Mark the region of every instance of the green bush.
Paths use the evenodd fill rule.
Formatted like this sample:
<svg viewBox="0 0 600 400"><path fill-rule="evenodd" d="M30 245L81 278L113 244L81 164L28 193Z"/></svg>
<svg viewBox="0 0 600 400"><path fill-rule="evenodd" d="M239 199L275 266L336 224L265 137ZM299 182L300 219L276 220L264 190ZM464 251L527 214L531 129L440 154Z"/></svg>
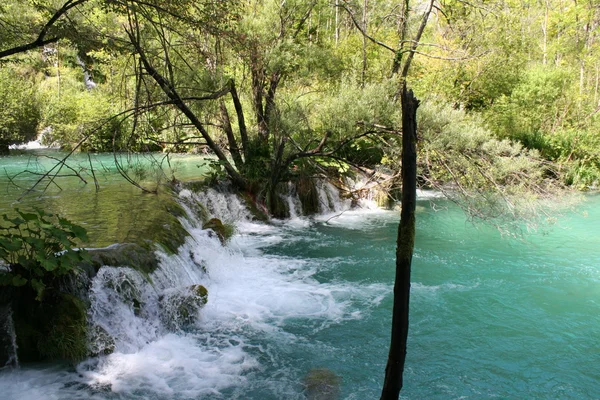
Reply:
<svg viewBox="0 0 600 400"><path fill-rule="evenodd" d="M35 293L36 300L42 301L46 288L56 285L56 279L73 272L81 261L89 261L89 256L84 250L75 248L76 240L87 241L87 234L85 229L64 218L37 209L33 212L25 212L15 209L17 217L11 218L6 214L3 215L4 226L0 226L0 258L6 265L3 272L0 272L0 286L11 286L16 287L29 286Z"/></svg>
<svg viewBox="0 0 600 400"><path fill-rule="evenodd" d="M7 147L12 144L24 143L36 139L40 114L35 87L13 70L6 68L0 68L0 99L2 99L2 107L0 107L0 147Z"/></svg>

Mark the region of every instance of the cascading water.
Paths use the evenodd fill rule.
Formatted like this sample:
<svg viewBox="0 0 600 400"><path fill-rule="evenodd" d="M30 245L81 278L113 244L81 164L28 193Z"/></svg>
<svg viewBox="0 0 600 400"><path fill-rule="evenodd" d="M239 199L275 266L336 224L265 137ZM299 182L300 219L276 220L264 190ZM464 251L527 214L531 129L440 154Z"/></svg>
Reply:
<svg viewBox="0 0 600 400"><path fill-rule="evenodd" d="M4 321L2 326L0 326L0 351L2 354L2 359L6 360L5 365L0 365L0 370L7 368L18 368L19 364L17 352L17 347L16 338L12 314L12 309L10 305L2 305L0 308L0 321Z"/></svg>
<svg viewBox="0 0 600 400"><path fill-rule="evenodd" d="M355 302L371 307L379 303L387 286L376 284L360 289L346 283L322 282L316 277L321 267L319 262L286 256L266 255L260 249L286 240L293 226L252 223L249 211L236 196L210 189L200 193L181 190L181 203L189 215L181 221L190 235L174 256L158 251L159 267L147 276L132 268L103 265L93 280L90 292L90 350L95 356L79 364L75 373L45 371L32 378L22 374L19 378L29 380L30 390L23 390L22 385L8 385L0 376L0 386L7 386L10 399L40 399L40 392L33 381L46 379L48 373L58 375L52 385L46 385L46 398L188 399L245 398L242 393L255 393L248 398L304 399L302 375L293 365L282 364L277 353L303 338L285 328L291 321L301 321L315 333L340 321L361 318ZM236 222L238 233L225 246L212 231L201 229L201 211L228 223ZM333 195L333 189L324 184L322 188L331 206L330 211L341 210L343 202ZM188 307L195 299L193 291L200 286L208 291L208 302ZM272 372L274 380L267 378Z"/></svg>
<svg viewBox="0 0 600 400"><path fill-rule="evenodd" d="M212 190L201 193L182 190L179 197L189 216L182 221L190 235L175 255L158 252L159 267L150 273L108 265L100 269L92 284L90 316L92 353L97 354L74 367L59 363L28 365L0 372L0 398L19 400L62 399L138 400L194 399L309 400L315 388L333 388L325 391L346 400L378 398L389 342L394 253L398 213L369 208L369 203L350 211L321 185L321 198L327 198L326 214L263 224L252 221L241 200ZM411 399L500 398L599 398L597 379L600 374L593 352L600 325L597 246L600 197L591 197L582 214L571 213L564 226L522 242L502 240L496 230L468 225L462 212L447 202L435 198L420 202L411 299L411 322L403 397ZM200 229L206 215L233 222L238 215L235 234L225 246L212 231ZM203 288L209 295L203 304Z"/></svg>

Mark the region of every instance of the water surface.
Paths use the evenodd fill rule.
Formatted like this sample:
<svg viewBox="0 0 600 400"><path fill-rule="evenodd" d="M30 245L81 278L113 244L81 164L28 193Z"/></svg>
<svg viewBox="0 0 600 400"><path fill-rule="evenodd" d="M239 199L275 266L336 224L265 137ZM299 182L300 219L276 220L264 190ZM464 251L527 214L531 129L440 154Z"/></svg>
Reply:
<svg viewBox="0 0 600 400"><path fill-rule="evenodd" d="M106 267L95 283L94 318L118 337L116 351L108 356L90 359L74 367L58 364L21 366L20 370L0 372L0 392L12 399L304 399L302 380L312 368L328 368L341 378L341 399L378 399L385 366L390 330L395 241L399 213L367 209L332 212L314 219L298 218L268 225L249 222L231 208L237 203L210 194L202 196L227 205L214 212L238 215L238 233L226 247L192 221L184 221L192 234L177 256L162 255L162 268L152 276L154 287L140 282L146 303L140 316L110 295L108 282L124 272ZM442 199L419 201L412 285L410 339L402 398L411 399L594 399L599 398L600 355L600 196L589 196L576 210L560 217L554 226L520 240L503 238L494 228L470 225L461 211ZM160 296L193 283L202 283L209 290L209 301L193 326L173 332L163 327L157 302Z"/></svg>

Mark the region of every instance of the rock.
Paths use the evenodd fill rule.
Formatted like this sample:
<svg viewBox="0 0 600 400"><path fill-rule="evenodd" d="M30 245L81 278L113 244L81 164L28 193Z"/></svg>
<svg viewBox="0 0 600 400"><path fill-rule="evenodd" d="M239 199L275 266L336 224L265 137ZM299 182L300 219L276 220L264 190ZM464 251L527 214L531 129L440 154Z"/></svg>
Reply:
<svg viewBox="0 0 600 400"><path fill-rule="evenodd" d="M340 392L340 378L335 373L328 369L324 368L317 369L311 369L304 378L304 384L306 388L306 395L308 400L335 400L339 398Z"/></svg>
<svg viewBox="0 0 600 400"><path fill-rule="evenodd" d="M202 225L202 229L210 229L214 231L217 235L220 240L224 245L227 241L233 234L233 228L229 225L223 224L221 220L217 218L212 218Z"/></svg>
<svg viewBox="0 0 600 400"><path fill-rule="evenodd" d="M84 302L74 296L65 293L55 292L46 295L43 303L35 300L33 294L25 292L20 295L14 309L14 323L18 348L18 358L22 362L59 359L73 362L77 362L83 359L87 354L87 314Z"/></svg>
<svg viewBox="0 0 600 400"><path fill-rule="evenodd" d="M187 287L182 290L173 290L165 294L159 298L162 314L161 312L163 322L169 329L176 330L180 329L194 322L195 318L199 311L208 301L208 290L203 286L198 284Z"/></svg>
<svg viewBox="0 0 600 400"><path fill-rule="evenodd" d="M88 333L88 347L89 355L94 357L102 355L107 355L113 353L115 349L116 344L114 339L103 327L94 324L89 328Z"/></svg>
<svg viewBox="0 0 600 400"><path fill-rule="evenodd" d="M158 268L158 260L155 255L154 251L145 248L137 244L131 243L123 243L109 246L105 248L95 249L89 249L88 252L91 259L90 264L85 264L81 266L89 272L93 277L100 267L107 265L110 266L127 266L139 271L147 275L151 273ZM92 271L89 270L91 265Z"/></svg>

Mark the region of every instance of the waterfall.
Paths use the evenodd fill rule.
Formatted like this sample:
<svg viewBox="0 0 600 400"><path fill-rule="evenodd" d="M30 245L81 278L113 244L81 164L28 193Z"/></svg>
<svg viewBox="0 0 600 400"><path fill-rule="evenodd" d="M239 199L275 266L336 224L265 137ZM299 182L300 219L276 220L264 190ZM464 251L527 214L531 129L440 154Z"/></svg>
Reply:
<svg viewBox="0 0 600 400"><path fill-rule="evenodd" d="M341 199L339 189L334 186L333 184L326 180L320 180L317 185L320 209L321 213L325 214L343 211L350 209L351 205L351 199Z"/></svg>
<svg viewBox="0 0 600 400"><path fill-rule="evenodd" d="M138 270L135 265L103 265L93 277L89 293L88 328L90 358L78 364L73 373L60 370L42 370L23 375L20 383L0 375L0 386L5 387L8 398L32 400L39 398L104 398L114 396L127 400L139 398L247 398L266 398L258 393L268 393L273 398L302 399L304 369L280 364L280 352L302 338L304 328L317 332L341 321L360 319L363 315L356 303L369 307L379 303L388 289L385 285L375 284L360 287L345 281L323 282L318 274L331 268L332 263L323 264L321 260L274 254L264 251L284 244L301 229L310 229L323 223L317 218L301 217L302 208L296 194L291 190L287 200L295 219L267 224L253 221L244 201L234 194L210 189L198 193L184 188L177 195L186 215L179 219L190 235L173 255L157 248L158 267L150 272ZM224 245L211 230L201 229L206 218L217 218L236 225L236 234ZM322 182L319 186L328 203L325 212L340 211L351 204L337 194L334 186ZM294 327L298 322L302 328L294 333L288 329L290 322ZM264 378L278 374L277 382ZM348 213L335 221L338 226ZM23 391L24 383L33 390Z"/></svg>
<svg viewBox="0 0 600 400"><path fill-rule="evenodd" d="M0 320L3 324L0 328L0 361L5 364L0 365L0 370L7 368L18 368L19 365L17 353L17 345L11 306L9 304L0 306Z"/></svg>
<svg viewBox="0 0 600 400"><path fill-rule="evenodd" d="M79 54L76 58L76 62L79 64L83 71L84 75L84 83L87 89L89 90L94 89L97 85L93 80L90 72L88 68L84 62L80 57Z"/></svg>

